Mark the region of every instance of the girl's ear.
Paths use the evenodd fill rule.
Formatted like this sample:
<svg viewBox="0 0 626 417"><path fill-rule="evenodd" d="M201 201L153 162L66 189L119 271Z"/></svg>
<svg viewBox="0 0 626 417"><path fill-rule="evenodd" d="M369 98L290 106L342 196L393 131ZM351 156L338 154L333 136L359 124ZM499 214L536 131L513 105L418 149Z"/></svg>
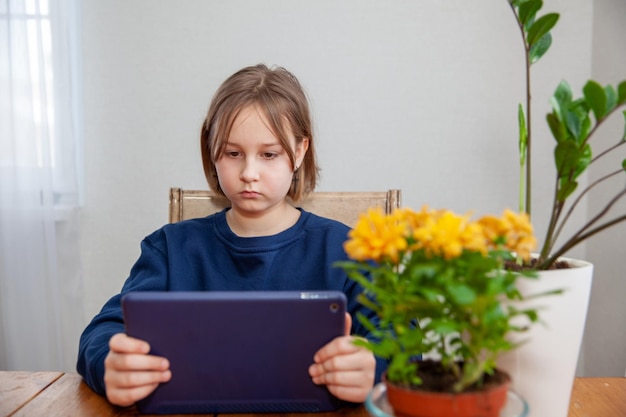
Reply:
<svg viewBox="0 0 626 417"><path fill-rule="evenodd" d="M302 139L297 145L296 143L295 156L295 164L294 171L300 167L308 149L309 145L309 139L307 138L302 138Z"/></svg>

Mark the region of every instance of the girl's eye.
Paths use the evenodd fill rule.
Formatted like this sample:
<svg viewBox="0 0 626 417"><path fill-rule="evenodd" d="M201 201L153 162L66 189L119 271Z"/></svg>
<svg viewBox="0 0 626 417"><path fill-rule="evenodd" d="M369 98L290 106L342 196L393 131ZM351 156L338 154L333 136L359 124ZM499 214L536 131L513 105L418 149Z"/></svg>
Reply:
<svg viewBox="0 0 626 417"><path fill-rule="evenodd" d="M228 150L224 152L225 155L231 158L236 158L242 154L238 151L228 151Z"/></svg>
<svg viewBox="0 0 626 417"><path fill-rule="evenodd" d="M271 152L264 152L263 154L262 152L262 157L267 160L270 160L275 158L278 156L277 153Z"/></svg>

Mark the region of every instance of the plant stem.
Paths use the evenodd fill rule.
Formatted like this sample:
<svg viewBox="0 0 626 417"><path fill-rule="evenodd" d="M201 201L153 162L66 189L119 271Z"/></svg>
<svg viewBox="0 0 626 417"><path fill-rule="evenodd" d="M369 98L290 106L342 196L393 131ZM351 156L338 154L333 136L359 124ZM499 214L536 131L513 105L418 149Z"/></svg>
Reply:
<svg viewBox="0 0 626 417"><path fill-rule="evenodd" d="M594 162L602 157L607 154L619 147L625 144L626 144L626 142L625 140L621 140L621 141L614 145L610 147L601 153L596 156L591 160L590 164Z"/></svg>
<svg viewBox="0 0 626 417"><path fill-rule="evenodd" d="M597 185L614 176L619 174L624 171L621 169L613 172L595 181L581 192L571 206L555 232L552 244L549 250L551 250L554 243L558 238L569 218L577 205L581 200L584 195Z"/></svg>
<svg viewBox="0 0 626 417"><path fill-rule="evenodd" d="M524 182L523 177L524 179L524 170L525 166L524 163L520 163L520 171L519 176L520 180L519 191L519 212L526 212L526 209L524 205L525 195L526 190L525 189Z"/></svg>
<svg viewBox="0 0 626 417"><path fill-rule="evenodd" d="M558 222L563 205L563 203L558 201L558 197L559 177L557 172L556 178L555 185L554 197L552 207L550 220L549 225L545 234L544 243L540 252L538 263L542 264L548 256L550 252L553 242L554 231Z"/></svg>
<svg viewBox="0 0 626 417"><path fill-rule="evenodd" d="M560 257L568 251L583 241L592 236L612 226L621 222L626 221L626 215L623 215L609 222L603 224L594 229L593 229L586 233L578 235L578 237L571 239L565 244L548 259L541 264L538 269L546 269Z"/></svg>
<svg viewBox="0 0 626 417"><path fill-rule="evenodd" d="M540 269L548 268L558 257L553 254L550 258L550 262L546 261L554 246L560 234L571 214L583 195L587 193L592 188L599 183L623 171L621 169L598 180L584 189L574 202L564 218L557 227L563 209L566 201L557 201L560 173L561 172L557 172L556 184L552 213L549 226L544 240L544 244L540 252L539 261L541 265ZM574 235L568 242L574 241L578 244L576 237L586 230L604 215L610 207L615 203L614 199L601 213L589 222ZM617 106L596 123L583 141L581 146L587 144L593 135L602 124L613 112L621 106ZM589 166L603 156L622 145L625 141L622 140L616 144L610 147L590 161ZM574 174L573 170L569 172L571 181ZM619 193L616 198L619 199L624 193ZM561 248L559 252L562 256L563 252ZM572 247L568 245L568 249Z"/></svg>
<svg viewBox="0 0 626 417"><path fill-rule="evenodd" d="M526 128L527 132L525 152L525 185L523 193L525 193L525 197L524 208L530 219L531 216L531 194L532 190L531 183L531 139L532 135L531 128L531 86L530 69L531 65L530 60L530 47L527 41L526 33L523 24L520 20L514 5L509 0L509 4L517 22L521 33L525 54L525 66L526 88ZM520 190L523 188L520 184ZM522 204L520 199L520 206ZM520 177L520 183L522 180Z"/></svg>
<svg viewBox="0 0 626 417"><path fill-rule="evenodd" d="M531 139L532 135L531 130L531 90L530 67L530 50L525 39L524 39L526 54L525 52L526 72L526 91L527 95L526 116L527 119L526 124L527 133L526 142L526 156L525 161L526 167L525 192L526 196L525 207L526 212L530 219L531 215L531 154L532 156L531 147Z"/></svg>
<svg viewBox="0 0 626 417"><path fill-rule="evenodd" d="M626 189L624 189L613 198L606 207L584 226L580 230L549 258L542 262L540 264L538 269L546 269L561 256L581 242L594 235L614 225L626 220L626 214L618 217L584 233L582 233L607 213L612 206L621 198L626 194Z"/></svg>

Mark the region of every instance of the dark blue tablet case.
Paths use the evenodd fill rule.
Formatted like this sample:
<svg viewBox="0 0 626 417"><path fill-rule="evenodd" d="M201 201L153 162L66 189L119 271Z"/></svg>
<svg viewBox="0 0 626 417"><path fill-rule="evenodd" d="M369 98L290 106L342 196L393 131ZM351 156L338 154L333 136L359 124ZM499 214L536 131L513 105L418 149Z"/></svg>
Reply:
<svg viewBox="0 0 626 417"><path fill-rule="evenodd" d="M344 293L332 291L295 292L290 291L254 292L136 292L125 294L122 304L127 334L150 342L152 354L169 358L172 380L162 384L149 396L137 403L140 412L154 414L207 413L271 413L332 411L337 409L341 402L331 395L326 387L313 384L307 369L313 362L314 353L332 339L344 333L346 301Z"/></svg>

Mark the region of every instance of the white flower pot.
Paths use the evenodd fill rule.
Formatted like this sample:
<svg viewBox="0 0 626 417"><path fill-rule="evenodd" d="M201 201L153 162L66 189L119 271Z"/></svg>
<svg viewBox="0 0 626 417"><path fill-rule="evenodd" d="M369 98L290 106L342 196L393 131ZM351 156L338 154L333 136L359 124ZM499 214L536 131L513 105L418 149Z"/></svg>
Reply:
<svg viewBox="0 0 626 417"><path fill-rule="evenodd" d="M508 372L512 379L512 389L523 397L529 404L531 417L567 417L571 392L575 375L588 307L592 281L593 265L587 262L563 258L576 267L567 269L540 271L538 280L520 279L519 289L524 294L534 294L556 289L564 289L564 294L539 298L523 304L541 307L539 312L542 323L534 325L530 331L515 336L519 340L528 340L525 344L501 357L497 364L499 368Z"/></svg>

